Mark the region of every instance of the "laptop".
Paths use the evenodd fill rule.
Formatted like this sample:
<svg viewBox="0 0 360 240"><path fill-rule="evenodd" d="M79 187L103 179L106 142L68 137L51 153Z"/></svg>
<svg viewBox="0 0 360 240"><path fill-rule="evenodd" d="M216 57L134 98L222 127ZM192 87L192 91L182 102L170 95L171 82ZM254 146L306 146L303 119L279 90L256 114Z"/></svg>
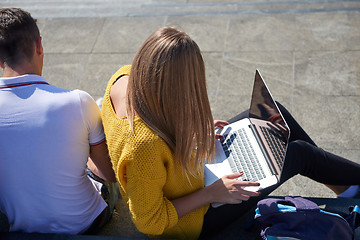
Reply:
<svg viewBox="0 0 360 240"><path fill-rule="evenodd" d="M216 133L221 134L223 138L215 142L216 161L213 163L205 163L205 186L211 185L214 182L225 175L241 172L245 173L238 180L260 182L260 187L245 187L244 189L251 191L256 191L270 187L278 183L281 175L290 133L290 130L259 71L260 70L256 70L253 90L249 113L248 117L230 124L221 129L216 129ZM222 203L213 203L212 206L215 207L222 205Z"/></svg>

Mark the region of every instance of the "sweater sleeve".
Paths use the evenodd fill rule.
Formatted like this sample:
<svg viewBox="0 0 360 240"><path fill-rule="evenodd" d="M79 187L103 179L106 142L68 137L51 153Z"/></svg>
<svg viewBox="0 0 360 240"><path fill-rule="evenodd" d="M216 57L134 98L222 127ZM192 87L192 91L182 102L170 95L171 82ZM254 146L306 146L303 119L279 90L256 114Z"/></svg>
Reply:
<svg viewBox="0 0 360 240"><path fill-rule="evenodd" d="M167 159L172 157L169 150L165 144L150 138L144 139L134 146L133 151L133 157L132 161L129 161L126 172L127 180L126 193L127 191L129 209L132 214L133 220L139 231L152 235L160 235L167 229L172 227L177 224L178 218L176 210L172 203L164 196L163 189L166 182L166 171Z"/></svg>

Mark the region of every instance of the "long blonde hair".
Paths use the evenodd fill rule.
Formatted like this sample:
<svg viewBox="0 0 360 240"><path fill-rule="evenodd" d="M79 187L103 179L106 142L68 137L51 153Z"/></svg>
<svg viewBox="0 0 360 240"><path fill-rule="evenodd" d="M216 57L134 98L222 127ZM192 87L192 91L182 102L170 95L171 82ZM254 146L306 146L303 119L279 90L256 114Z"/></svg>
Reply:
<svg viewBox="0 0 360 240"><path fill-rule="evenodd" d="M127 111L131 126L136 114L157 134L164 140L175 154L176 159L183 168L192 174L196 174L199 166L206 158L210 159L214 154L214 125L207 93L204 62L198 45L185 33L173 27L164 27L150 35L137 52L132 64L127 91Z"/></svg>

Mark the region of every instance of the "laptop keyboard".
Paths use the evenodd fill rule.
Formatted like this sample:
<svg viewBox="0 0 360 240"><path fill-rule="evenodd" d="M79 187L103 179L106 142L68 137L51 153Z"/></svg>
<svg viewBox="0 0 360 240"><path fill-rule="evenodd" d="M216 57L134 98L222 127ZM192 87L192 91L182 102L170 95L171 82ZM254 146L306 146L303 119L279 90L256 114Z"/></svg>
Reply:
<svg viewBox="0 0 360 240"><path fill-rule="evenodd" d="M224 137L220 141L225 153L227 157L232 153L232 157L233 161L229 161L233 173L237 173L241 172L245 173L240 178L240 180L257 181L265 178L264 172L254 151L246 134L244 129L241 129L234 131L230 134L222 136Z"/></svg>
<svg viewBox="0 0 360 240"><path fill-rule="evenodd" d="M266 127L260 126L260 128L263 134L276 161L278 165L278 166L282 166L284 161L286 149L285 146L286 145L284 141L280 140L282 139L281 135L279 138L279 133L277 133L273 130Z"/></svg>

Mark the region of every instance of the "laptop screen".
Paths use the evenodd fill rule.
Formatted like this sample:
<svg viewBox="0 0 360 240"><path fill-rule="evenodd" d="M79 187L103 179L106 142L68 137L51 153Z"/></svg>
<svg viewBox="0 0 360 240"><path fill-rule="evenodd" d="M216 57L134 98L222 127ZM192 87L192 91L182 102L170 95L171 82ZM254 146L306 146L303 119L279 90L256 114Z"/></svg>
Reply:
<svg viewBox="0 0 360 240"><path fill-rule="evenodd" d="M257 69L256 71L252 99L251 101L249 115L250 120L253 125L258 125L260 124L271 130L270 133L271 137L279 139L284 147L280 150L281 152L280 154L281 158L285 158L285 153L290 133L290 130L278 107L271 94L265 82L261 76L259 71ZM278 164L282 165L284 159ZM260 135L264 135L262 132ZM264 129L260 127L259 129ZM258 130L259 132L262 130Z"/></svg>

